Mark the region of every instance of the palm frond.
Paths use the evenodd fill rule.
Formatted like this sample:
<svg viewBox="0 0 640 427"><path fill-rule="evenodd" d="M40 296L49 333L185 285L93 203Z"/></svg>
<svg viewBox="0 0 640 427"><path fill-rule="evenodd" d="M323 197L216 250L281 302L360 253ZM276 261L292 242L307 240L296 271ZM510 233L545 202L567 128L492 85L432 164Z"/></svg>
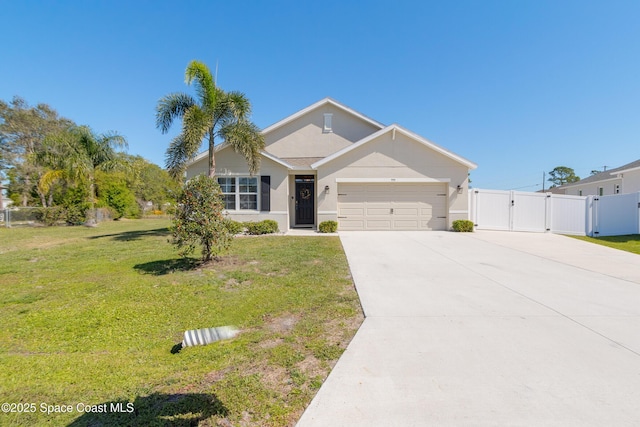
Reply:
<svg viewBox="0 0 640 427"><path fill-rule="evenodd" d="M165 166L171 177L176 180L181 178L186 168L187 158L184 147L184 139L182 134L180 134L174 138L173 138L165 154Z"/></svg>
<svg viewBox="0 0 640 427"><path fill-rule="evenodd" d="M197 93L202 107L206 111L213 111L216 104L217 91L213 77L208 67L204 63L194 60L189 63L185 72L185 82L189 85L194 84Z"/></svg>
<svg viewBox="0 0 640 427"><path fill-rule="evenodd" d="M194 105L186 112L183 118L183 129L182 133L186 148L187 147L195 148L194 153L197 151L206 135L211 127L211 118L206 112L196 105Z"/></svg>
<svg viewBox="0 0 640 427"><path fill-rule="evenodd" d="M156 127L161 129L161 132L164 134L168 132L172 124L174 119L182 117L188 108L197 103L195 101L190 95L182 93L172 93L160 99L156 108Z"/></svg>
<svg viewBox="0 0 640 427"><path fill-rule="evenodd" d="M44 173L38 182L38 188L42 194L47 194L53 184L59 180L66 178L66 171L62 170L51 170Z"/></svg>
<svg viewBox="0 0 640 427"><path fill-rule="evenodd" d="M90 130L85 126L77 126L67 130L48 135L43 143L42 151L37 154L38 160L44 165L54 170L64 170L67 179L80 180L88 175L93 168L90 150L94 149L91 143Z"/></svg>
<svg viewBox="0 0 640 427"><path fill-rule="evenodd" d="M250 173L253 175L259 170L261 157L260 152L264 149L265 145L264 137L257 126L251 122L245 121L239 121L234 123L230 123L220 129L220 134L226 142L230 144L234 150L242 155L248 163Z"/></svg>
<svg viewBox="0 0 640 427"><path fill-rule="evenodd" d="M227 101L229 109L233 115L235 117L239 120L248 120L251 114L251 104L249 100L245 94L241 92L237 91L233 91L226 94Z"/></svg>
<svg viewBox="0 0 640 427"><path fill-rule="evenodd" d="M188 162L194 158L200 146L200 143L193 144L186 140L185 139L183 134L178 134L171 142L165 154L165 166L171 177L176 180L180 180L183 176Z"/></svg>
<svg viewBox="0 0 640 427"><path fill-rule="evenodd" d="M101 134L99 139L103 141L105 145L107 145L115 150L120 149L128 149L128 142L125 137L121 135L114 131L108 131L108 132Z"/></svg>

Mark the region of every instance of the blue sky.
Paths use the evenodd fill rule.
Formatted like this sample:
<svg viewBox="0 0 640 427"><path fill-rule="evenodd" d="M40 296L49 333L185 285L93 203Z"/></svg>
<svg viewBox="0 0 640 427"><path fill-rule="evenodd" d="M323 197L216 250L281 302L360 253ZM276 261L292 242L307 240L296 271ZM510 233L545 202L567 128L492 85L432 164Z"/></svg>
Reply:
<svg viewBox="0 0 640 427"><path fill-rule="evenodd" d="M155 128L155 107L160 96L177 91L193 93L184 83L184 69L190 60L199 59L214 69L218 62L218 83L224 90L241 90L253 103L253 121L263 128L323 98L329 96L385 124L397 123L478 164L472 175L473 186L481 188L537 190L542 188L542 173L560 165L572 167L581 178L604 166L611 168L640 159L640 1L511 0L507 1L385 1L361 2L329 1L28 1L0 0L0 36L3 42L0 57L0 99L7 101L17 94L32 104L48 103L62 115L99 132L114 130L128 137L130 151L162 166L170 137Z"/></svg>

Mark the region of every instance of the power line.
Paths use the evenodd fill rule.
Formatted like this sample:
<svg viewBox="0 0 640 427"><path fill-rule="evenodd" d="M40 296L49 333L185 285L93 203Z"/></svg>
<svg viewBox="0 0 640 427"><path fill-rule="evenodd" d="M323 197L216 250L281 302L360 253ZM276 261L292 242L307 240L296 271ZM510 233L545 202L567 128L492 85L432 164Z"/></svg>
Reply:
<svg viewBox="0 0 640 427"><path fill-rule="evenodd" d="M532 187L540 186L540 184L532 184L534 185L530 185L514 188L509 189L511 190L516 190Z"/></svg>

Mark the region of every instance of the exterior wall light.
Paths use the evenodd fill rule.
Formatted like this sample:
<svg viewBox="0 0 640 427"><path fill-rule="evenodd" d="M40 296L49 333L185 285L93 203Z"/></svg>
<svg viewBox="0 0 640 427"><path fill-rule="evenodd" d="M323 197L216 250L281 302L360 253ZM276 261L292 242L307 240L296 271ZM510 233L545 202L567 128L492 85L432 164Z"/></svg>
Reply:
<svg viewBox="0 0 640 427"><path fill-rule="evenodd" d="M462 194L463 190L462 186L460 185L458 185L457 188L457 192L458 194Z"/></svg>
<svg viewBox="0 0 640 427"><path fill-rule="evenodd" d="M329 185L326 185L324 189L325 193L328 194L330 193L330 189Z"/></svg>

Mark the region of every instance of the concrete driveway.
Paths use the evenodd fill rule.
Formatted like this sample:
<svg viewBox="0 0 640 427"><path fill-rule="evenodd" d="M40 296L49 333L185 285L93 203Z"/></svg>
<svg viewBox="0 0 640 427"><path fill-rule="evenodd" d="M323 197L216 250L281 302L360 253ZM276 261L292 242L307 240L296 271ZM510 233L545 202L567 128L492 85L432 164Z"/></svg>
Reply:
<svg viewBox="0 0 640 427"><path fill-rule="evenodd" d="M492 232L459 233L441 232L340 232L366 318L362 326L297 425L301 427L320 426L635 426L640 425L640 256L552 234Z"/></svg>

